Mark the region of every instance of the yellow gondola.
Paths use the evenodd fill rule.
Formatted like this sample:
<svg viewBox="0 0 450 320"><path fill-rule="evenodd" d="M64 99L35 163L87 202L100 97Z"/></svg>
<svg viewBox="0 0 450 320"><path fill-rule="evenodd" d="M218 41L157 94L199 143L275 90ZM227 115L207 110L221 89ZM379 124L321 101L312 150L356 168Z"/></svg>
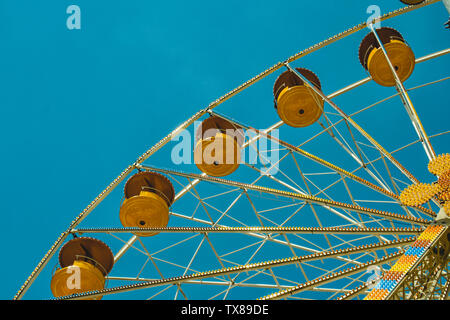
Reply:
<svg viewBox="0 0 450 320"><path fill-rule="evenodd" d="M59 260L60 268L53 274L51 282L51 290L54 296L57 297L104 289L105 285L105 277L112 269L114 262L114 257L109 247L101 241L93 238L81 237L69 241L60 249ZM102 296L91 299L94 300L100 300Z"/></svg>
<svg viewBox="0 0 450 320"><path fill-rule="evenodd" d="M232 123L222 118L215 116L211 116L202 122L198 128L196 134L196 145L194 151L194 162L201 171L211 176L219 177L228 175L232 173L239 167L241 147L244 139L242 128L238 127Z"/></svg>
<svg viewBox="0 0 450 320"><path fill-rule="evenodd" d="M397 30L386 27L376 29L377 34L380 39L395 70L399 78L402 82L408 79L414 70L415 64L415 57L413 51L406 43L402 36ZM380 85L388 87L396 84L394 76L386 58L373 33L369 32L362 41L359 48L359 58L362 65L370 74L373 80Z"/></svg>
<svg viewBox="0 0 450 320"><path fill-rule="evenodd" d="M275 107L282 121L292 127L305 127L311 125L319 119L323 112L324 100L307 85L296 75L289 70L282 73L275 82L273 90L275 101ZM318 89L321 89L321 85L317 76L309 70L302 68L296 68L296 70Z"/></svg>
<svg viewBox="0 0 450 320"><path fill-rule="evenodd" d="M127 182L124 189L125 199L120 208L120 221L124 227L128 227L147 228L151 227L160 228L167 226L169 218L169 208L173 202L175 193L171 182L163 175L153 172L139 172L131 177ZM159 232L145 233L135 232L140 236L153 236Z"/></svg>

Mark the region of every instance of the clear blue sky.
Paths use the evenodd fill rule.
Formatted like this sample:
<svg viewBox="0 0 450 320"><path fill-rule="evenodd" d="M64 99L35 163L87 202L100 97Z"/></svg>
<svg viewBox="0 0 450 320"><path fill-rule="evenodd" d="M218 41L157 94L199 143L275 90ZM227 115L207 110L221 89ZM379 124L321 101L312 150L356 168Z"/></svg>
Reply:
<svg viewBox="0 0 450 320"><path fill-rule="evenodd" d="M378 3L383 13L402 7L401 1L234 1L151 1L57 0L48 1L0 0L0 142L1 146L0 169L3 226L0 237L2 244L0 299L11 298L59 235L93 198L130 163L185 119L217 98L265 69L295 53L367 19L366 7ZM367 76L357 58L358 46L366 30L296 63L314 70L319 76L326 94ZM414 50L417 57L449 47L450 32L442 26L449 16L440 2L429 7L383 23L399 30ZM279 120L273 109L271 91L274 76L252 88L248 96L223 105L217 110L258 128L264 128ZM412 95L427 130L431 135L448 129L448 81ZM393 149L411 141L403 137L404 132L389 120L392 112L404 118L404 110L397 99L378 112L371 115L378 138ZM339 98L338 103L348 113L396 92L370 84L356 92ZM450 57L445 57L418 67L405 85L409 87L448 76ZM71 3L81 7L81 30L67 30L66 25L66 9ZM49 277L43 273L44 278L26 298L49 297ZM117 225L118 201L109 204L111 221L101 220L105 226ZM437 152L448 152L449 137L436 138ZM424 158L422 154L415 159L409 159L411 166L423 167ZM423 169L418 174L419 178L430 179ZM57 262L53 259L46 269L52 269Z"/></svg>

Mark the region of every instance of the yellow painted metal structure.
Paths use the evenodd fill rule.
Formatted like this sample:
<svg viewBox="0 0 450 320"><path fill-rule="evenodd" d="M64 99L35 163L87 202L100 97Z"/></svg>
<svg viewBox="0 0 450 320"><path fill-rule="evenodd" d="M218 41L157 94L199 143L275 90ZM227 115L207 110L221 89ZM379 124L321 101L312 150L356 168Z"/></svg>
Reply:
<svg viewBox="0 0 450 320"><path fill-rule="evenodd" d="M387 53L399 77L402 82L409 78L414 69L415 63L415 57L413 52L409 46L403 42L397 40L393 40L384 45ZM383 86L395 86L395 81L387 61L381 49L374 49L370 54L368 60L368 70L374 81Z"/></svg>
<svg viewBox="0 0 450 320"><path fill-rule="evenodd" d="M409 78L413 71L415 66L415 56L412 50L405 41L399 32L394 29L385 27L377 30L379 36L394 68L400 80L403 82ZM379 46L373 33L369 33L361 43L359 52L361 64L368 71L375 82L385 87L395 86L396 83L388 62L382 50Z"/></svg>
<svg viewBox="0 0 450 320"><path fill-rule="evenodd" d="M403 256L391 267L391 269L384 273L382 278L364 299L369 300L404 299L408 296L409 299L418 299L433 295L433 290L426 290L425 286L426 282L439 277L440 271L446 268L448 261L449 244L448 237L448 225L430 225L405 252Z"/></svg>
<svg viewBox="0 0 450 320"><path fill-rule="evenodd" d="M282 121L292 127L305 127L314 123L319 119L323 112L324 102L316 92L290 71L286 71L279 76L274 85L275 106L279 116ZM303 68L296 68L296 70L315 86L320 89L321 87L318 77L312 72Z"/></svg>
<svg viewBox="0 0 450 320"><path fill-rule="evenodd" d="M418 206L427 202L436 196L443 202L450 200L450 154L441 154L431 161L429 162L428 167L429 172L439 177L438 180L431 184L425 183L418 183L405 188L400 195L400 199L403 204L410 206Z"/></svg>
<svg viewBox="0 0 450 320"><path fill-rule="evenodd" d="M101 271L90 263L83 261L75 261L73 265L56 271L52 278L51 287L52 292L55 297L65 296L84 292L100 290L104 288L105 282L105 278ZM102 297L97 297L93 299L98 301ZM79 276L79 284L75 278L75 277Z"/></svg>
<svg viewBox="0 0 450 320"><path fill-rule="evenodd" d="M450 171L450 154L446 153L447 154L442 154L437 157L433 160L429 162L428 166L428 170L433 174L439 176L447 171Z"/></svg>
<svg viewBox="0 0 450 320"><path fill-rule="evenodd" d="M194 162L200 170L210 176L219 177L225 176L234 172L239 166L241 158L240 152L243 140L243 131L230 122L217 116L212 116L202 122L201 126L197 129L197 140L194 152Z"/></svg>
<svg viewBox="0 0 450 320"><path fill-rule="evenodd" d="M439 184L418 183L418 184L411 185L402 191L400 195L400 199L403 204L410 206L418 206L423 204L427 202L434 196L442 190Z"/></svg>
<svg viewBox="0 0 450 320"><path fill-rule="evenodd" d="M125 186L125 199L120 209L120 221L124 227L133 227L142 228L157 227L161 228L167 226L169 219L169 208L173 201L174 197L174 190L172 184L167 178L160 174L152 172L140 172L131 177L127 182ZM149 233L141 233L137 232L136 235L143 236L153 236L159 232Z"/></svg>
<svg viewBox="0 0 450 320"><path fill-rule="evenodd" d="M50 286L53 295L57 297L104 289L105 285L105 277L112 269L114 262L114 258L112 252L106 244L96 239L85 237L73 239L65 244L60 251L59 260L60 267L53 274ZM92 299L99 300L103 296L99 296Z"/></svg>

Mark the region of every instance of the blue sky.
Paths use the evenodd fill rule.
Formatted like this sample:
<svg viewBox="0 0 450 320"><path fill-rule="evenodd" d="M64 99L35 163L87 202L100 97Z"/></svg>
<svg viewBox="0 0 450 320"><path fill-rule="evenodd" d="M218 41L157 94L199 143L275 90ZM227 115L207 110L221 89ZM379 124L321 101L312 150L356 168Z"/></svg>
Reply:
<svg viewBox="0 0 450 320"><path fill-rule="evenodd" d="M0 299L10 299L63 230L120 172L146 150L188 117L220 96L276 63L308 47L367 19L366 8L373 3L379 5L383 14L401 7L400 1L385 0L381 1L185 1L46 1L0 0L0 84L1 190L3 231L0 237L3 244L1 271L5 276L0 287ZM364 30L294 63L313 70L320 76L324 93L330 93L367 76L357 58L358 44L368 31ZM418 57L449 47L449 31L442 26L449 16L440 2L426 8L382 23L400 30ZM272 85L279 71L216 110L258 128L265 128L279 120L272 104ZM377 111L361 116L360 121L370 123L370 131L391 150L410 142L413 135L412 126L396 124L407 123L405 112L397 98L382 105ZM427 132L433 134L448 130L448 81L410 93ZM381 88L373 82L335 100L348 114L395 92L394 88ZM446 56L419 66L405 85L411 87L448 76L450 58ZM408 162L420 179L431 180L425 169L426 160L421 148L416 148L417 155L399 155L400 160ZM119 191L104 210L105 218L87 221L93 225L117 226ZM81 30L68 30L66 9L71 3L81 7ZM49 298L49 276L43 272L42 279L26 298ZM434 139L437 153L448 152L449 137L444 136ZM325 142L311 146L311 150L330 155L332 147ZM282 138L295 144L298 132L288 128ZM151 163L174 168L162 154ZM46 268L52 269L57 261L53 260Z"/></svg>

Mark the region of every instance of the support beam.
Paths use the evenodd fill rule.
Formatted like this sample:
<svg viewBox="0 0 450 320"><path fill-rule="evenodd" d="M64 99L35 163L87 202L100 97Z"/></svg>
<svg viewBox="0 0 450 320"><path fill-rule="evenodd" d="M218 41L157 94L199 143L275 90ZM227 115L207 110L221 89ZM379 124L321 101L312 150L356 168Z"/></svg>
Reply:
<svg viewBox="0 0 450 320"><path fill-rule="evenodd" d="M434 150L416 111L410 98L408 93L398 75L387 53L387 52L374 27L373 24L369 24L368 27L374 35L385 57L395 81L397 90L401 98L401 100L406 110L416 132L422 144L427 156L430 161L436 158L436 154Z"/></svg>
<svg viewBox="0 0 450 320"><path fill-rule="evenodd" d="M344 227L166 227L162 228L85 228L73 229L71 233L79 234L90 233L137 233L141 234L158 232L159 233L200 233L204 234L215 233L235 233L239 234L258 233L294 234L347 234L351 235L358 234L381 235L387 235L391 234L398 235L416 235L421 233L425 229L421 228L366 228ZM134 241L127 243L128 247L134 243ZM120 250L116 255L117 257L120 253ZM136 239L134 237L130 239Z"/></svg>

